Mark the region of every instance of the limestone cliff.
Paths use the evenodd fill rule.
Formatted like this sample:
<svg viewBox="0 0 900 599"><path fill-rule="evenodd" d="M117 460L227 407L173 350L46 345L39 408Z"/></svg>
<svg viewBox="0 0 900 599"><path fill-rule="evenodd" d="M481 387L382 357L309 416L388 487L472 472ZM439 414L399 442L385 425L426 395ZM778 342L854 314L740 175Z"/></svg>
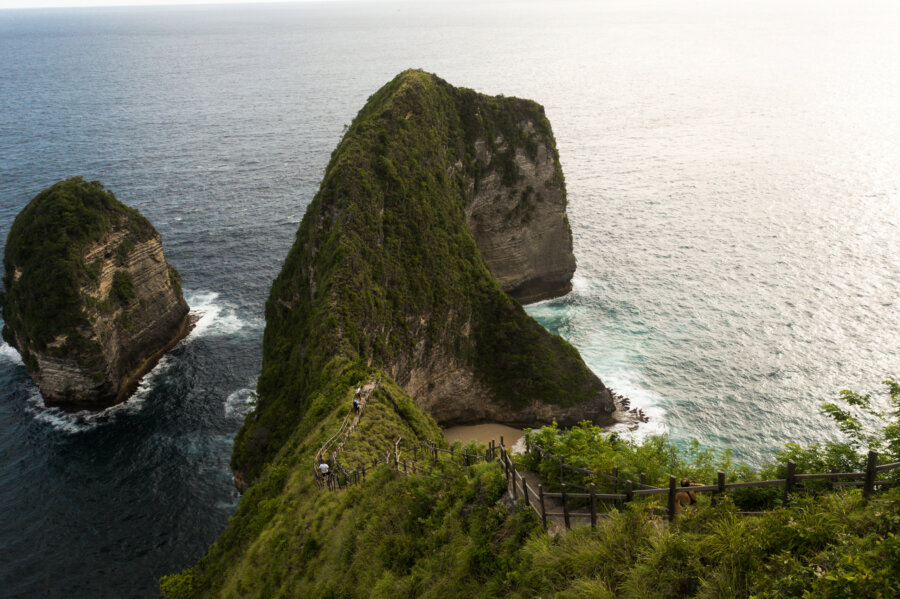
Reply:
<svg viewBox="0 0 900 599"><path fill-rule="evenodd" d="M267 302L262 371L258 383L259 402L237 437L231 463L238 479L249 485L290 436L306 411L316 404L324 380L351 363L384 370L441 424L490 421L534 425L555 419L563 425L587 419L603 422L615 410L611 395L570 344L541 328L503 288L527 300L566 292L574 265L565 206L564 184L549 124L540 105L527 100L487 96L452 86L432 74L407 70L374 94L360 112L334 152L319 191L311 203Z"/></svg>
<svg viewBox="0 0 900 599"><path fill-rule="evenodd" d="M188 329L188 307L182 296L178 273L165 260L159 234L142 215L121 203L99 183L73 178L56 184L36 196L17 217L11 229L5 250L4 339L17 348L46 402L100 406L125 400L139 379Z"/></svg>
<svg viewBox="0 0 900 599"><path fill-rule="evenodd" d="M516 133L522 136L522 144L517 147L510 144L500 133L493 140L477 139L474 143L477 175L471 179L466 210L467 223L484 258L505 292L524 304L560 296L569 292L576 264L572 248L572 239L566 212L566 190L552 132L542 115L515 123ZM511 163L508 168L498 168L504 161L496 159L499 154Z"/></svg>

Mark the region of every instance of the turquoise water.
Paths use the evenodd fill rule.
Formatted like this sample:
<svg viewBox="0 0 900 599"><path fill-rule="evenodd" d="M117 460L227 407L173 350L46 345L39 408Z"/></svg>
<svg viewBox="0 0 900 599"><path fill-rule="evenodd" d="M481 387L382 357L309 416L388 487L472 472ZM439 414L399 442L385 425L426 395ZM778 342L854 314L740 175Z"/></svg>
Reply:
<svg viewBox="0 0 900 599"><path fill-rule="evenodd" d="M597 2L339 3L257 6L0 11L0 240L5 238L14 217L37 192L63 177L79 174L104 181L123 201L140 209L160 229L168 259L181 271L191 307L204 314L201 326L150 375L132 402L101 414L66 414L46 409L12 348L0 348L0 597L154 597L156 577L192 565L221 531L237 500L228 469L232 438L250 405L259 367L265 298L342 131L372 92L406 67L422 67L460 86L539 100L553 125L565 174L578 269L570 296L528 308L543 324L574 342L598 376L652 416L643 432L666 431L679 443L695 436L712 447L733 447L740 458L761 462L785 442L834 438L837 431L817 414L817 405L846 387L869 392L887 374L900 374L900 76L900 6L892 2L737 2L610 0Z"/></svg>

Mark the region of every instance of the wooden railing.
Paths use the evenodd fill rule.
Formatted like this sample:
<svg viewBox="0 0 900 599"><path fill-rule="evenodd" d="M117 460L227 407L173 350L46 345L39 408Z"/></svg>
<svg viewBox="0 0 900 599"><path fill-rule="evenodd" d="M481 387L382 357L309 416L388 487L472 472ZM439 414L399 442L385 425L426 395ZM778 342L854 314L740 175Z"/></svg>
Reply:
<svg viewBox="0 0 900 599"><path fill-rule="evenodd" d="M372 470L382 465L386 465L388 469L403 475L429 473L437 463L450 461L464 467L471 466L481 461L494 461L500 459L501 447L492 440L485 453L470 452L466 449L460 450L446 449L429 442L414 442L405 448L401 448L402 438L398 439L386 448L382 458L374 458L370 464L364 464L352 470L347 470L339 461L337 457L332 458L333 466L331 473L323 476L316 468L315 475L317 485L322 489L335 490L363 482Z"/></svg>
<svg viewBox="0 0 900 599"><path fill-rule="evenodd" d="M499 461L504 470L510 497L515 501L520 499L539 516L546 530L549 521L556 521L567 529L572 528L575 520L588 521L594 529L599 518L608 517L608 513L598 509L598 502L627 503L643 497L666 495L666 506L663 512L671 522L677 514L677 494L684 491L699 493L711 493L717 496L734 489L778 486L783 487L783 504L789 504L793 493L802 489L804 481L822 480L839 481L836 486L861 486L864 498L870 497L876 487L884 487L897 483L890 480L878 480L878 474L900 468L900 462L878 465L878 454L872 450L868 453L865 471L796 474L796 464L789 460L785 479L725 483L725 472L717 472L717 484L686 487L678 487L675 475L669 475L668 486L664 488L655 487L646 483L643 475L639 483L619 477L616 468L610 475L566 464L558 457L533 444L529 445L528 451L536 451L544 459L551 459L560 464L560 492L547 492L535 473L531 478L538 479L529 484L528 477L522 474L523 464L514 461L501 438L500 443L490 442L483 454L476 451L447 449L428 442L416 442L401 450L402 439L398 438L385 452L383 459L375 458L370 465L364 464L351 471L338 467L339 472L323 477L316 471L316 477L320 487L334 490L363 482L371 470L383 464L400 475L435 473L438 462L451 462L467 467L483 461ZM613 483L614 493L598 492L594 482L586 486L570 481L566 483L565 472L575 472L605 479ZM759 514L765 512L738 512L742 514ZM581 489L586 492L571 492L572 488ZM575 511L586 506L588 511ZM617 492L618 485L622 485L622 492Z"/></svg>
<svg viewBox="0 0 900 599"><path fill-rule="evenodd" d="M512 461L505 449L501 446L503 464L509 479L514 499L521 493L526 504L534 508L546 528L548 517L562 517L566 529L571 528L571 520L576 517L589 518L592 526L596 527L597 519L604 515L597 511L597 501L629 502L637 498L658 495L666 495L666 515L671 522L677 512L676 500L678 493L686 491L697 493L709 492L719 495L730 489L775 486L783 486L783 504L789 504L793 492L800 490L801 481L822 480L863 479L839 482L837 486L862 486L864 498L869 498L877 485L881 487L897 484L893 481L877 479L877 475L900 467L900 462L878 465L878 452L868 451L866 470L860 472L795 474L796 464L789 460L785 478L771 480L725 483L725 472L718 471L716 484L699 486L679 487L675 475L669 475L668 488L658 488L645 484L643 474L639 483L619 478L617 469L610 475L568 465L560 458L531 443L527 450L537 452L541 458L558 461L560 465L561 492L555 493L545 492L541 483L534 490L518 471L519 464ZM586 486L565 482L565 470L573 471L614 481L614 485L622 484L624 493L597 493L594 483ZM569 503L574 500L587 500L589 512L573 512ZM547 499L560 499L562 512L546 511ZM583 489L588 493L573 493L568 490L573 486Z"/></svg>

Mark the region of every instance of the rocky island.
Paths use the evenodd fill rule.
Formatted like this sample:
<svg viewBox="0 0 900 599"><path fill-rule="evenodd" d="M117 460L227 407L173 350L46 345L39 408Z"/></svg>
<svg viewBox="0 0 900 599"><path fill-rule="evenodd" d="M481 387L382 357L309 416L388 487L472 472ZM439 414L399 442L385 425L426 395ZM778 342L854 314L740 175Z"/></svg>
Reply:
<svg viewBox="0 0 900 599"><path fill-rule="evenodd" d="M137 211L121 203L99 183L72 178L55 184L37 195L18 215L9 233L4 255L3 338L18 351L47 404L100 407L122 401L133 391L139 378L153 367L164 352L184 336L189 329L188 308L181 291L179 274L164 258L160 236L148 220Z"/></svg>
<svg viewBox="0 0 900 599"><path fill-rule="evenodd" d="M258 384L259 404L238 435L232 461L239 487L246 488L291 435L319 394L323 376L336 377L352 363L381 370L440 425L487 422L529 426L556 421L566 426L584 420L607 423L616 408L611 393L585 365L575 347L547 331L525 313L519 302L566 294L575 265L566 207L565 185L550 125L541 106L529 100L487 96L451 85L434 75L407 70L374 94L360 112L334 152L319 191L309 207L267 303L262 372Z"/></svg>

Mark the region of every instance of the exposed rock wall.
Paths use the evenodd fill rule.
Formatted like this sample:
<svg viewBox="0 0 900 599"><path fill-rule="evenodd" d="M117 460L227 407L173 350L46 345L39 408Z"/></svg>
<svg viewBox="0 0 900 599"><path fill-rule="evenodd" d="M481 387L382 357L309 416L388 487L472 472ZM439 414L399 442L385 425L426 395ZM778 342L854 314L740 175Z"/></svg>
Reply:
<svg viewBox="0 0 900 599"><path fill-rule="evenodd" d="M430 360L422 360L409 372L396 372L395 378L412 398L442 426L488 422L504 424L519 427L532 427L556 421L560 426L571 426L585 420L606 424L613 422L613 414L617 407L609 390L596 378L598 390L594 397L589 400L573 405L563 406L533 399L514 407L497 403L491 389L478 379L471 366L450 355L433 355Z"/></svg>
<svg viewBox="0 0 900 599"><path fill-rule="evenodd" d="M98 352L90 356L58 358L51 352L32 351L40 367L32 375L46 401L83 404L107 404L123 401L132 391L139 378L153 367L164 352L187 333L189 309L164 257L159 236L134 245L124 264L118 264L117 248L127 237L127 231L117 229L100 242L90 246L84 257L85 262L99 265L99 282L84 287L81 293L101 303L112 295L115 272L127 272L134 284L134 297L124 303L114 300L112 309L88 308L90 326L83 328L81 334L88 341L97 344ZM63 346L64 337L55 346Z"/></svg>
<svg viewBox="0 0 900 599"><path fill-rule="evenodd" d="M471 198L466 207L467 223L484 258L505 292L524 304L565 295L571 290L571 280L576 267L566 209L566 191L553 139L536 129L533 122L525 121L517 125L533 144L532 156L521 147L513 149L517 175L512 181L504 181L504 174L491 166L494 151L509 151L507 141L498 135L490 146L482 139L475 143L477 159L484 169L477 181L473 180L470 187Z"/></svg>
<svg viewBox="0 0 900 599"><path fill-rule="evenodd" d="M3 335L20 351L31 375L47 403L101 406L123 401L133 391L140 377L153 367L164 352L184 336L189 329L188 307L182 295L178 273L164 259L160 236L144 218L115 200L111 193L76 179L58 184L57 197L39 197L32 201L44 203L18 217L6 251L7 297L3 311L7 326ZM107 226L98 228L90 237L72 240L67 247L56 244L51 257L49 245L34 239L32 229L44 230L53 224L38 219L62 205L66 215L74 212L63 195L73 190L77 194L87 190L84 213L70 218L78 222L107 222ZM46 295L65 290L67 300L59 303L65 310L55 328L53 319L28 310L36 299L53 305L54 299ZM73 237L64 223L56 223L60 230L50 232L55 238L69 239ZM15 244L35 244L36 250L24 251ZM95 198L108 202L106 206L89 204ZM33 260L34 251L47 253L42 259ZM70 276L58 278L60 269Z"/></svg>

